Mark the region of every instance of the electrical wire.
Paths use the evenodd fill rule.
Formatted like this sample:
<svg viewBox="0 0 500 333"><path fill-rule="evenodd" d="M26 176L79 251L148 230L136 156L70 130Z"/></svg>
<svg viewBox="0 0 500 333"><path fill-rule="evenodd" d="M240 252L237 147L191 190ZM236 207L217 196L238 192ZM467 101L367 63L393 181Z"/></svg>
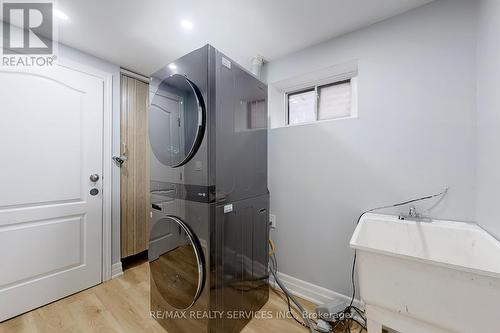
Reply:
<svg viewBox="0 0 500 333"><path fill-rule="evenodd" d="M300 313L300 310L293 307L290 297L292 297L286 289L286 291L282 289L286 298L288 310L288 312L293 320L300 325L310 330L311 332L311 326L300 320L293 314L294 310ZM271 273L275 278L275 281L277 277L278 265L277 260L274 252L270 252L269 257L270 255L270 263L271 263L270 267ZM309 317L310 322L313 323L312 328L313 332L322 333L317 330L317 322ZM358 325L366 330L364 327L364 325L355 319L353 319ZM364 311L353 306L359 313L364 313ZM338 326L339 322L337 322L331 332L334 332L334 329ZM271 239L269 243L274 245ZM350 333L350 327L346 327ZM351 322L347 325L351 327ZM307 315L305 312L303 312L304 316Z"/></svg>

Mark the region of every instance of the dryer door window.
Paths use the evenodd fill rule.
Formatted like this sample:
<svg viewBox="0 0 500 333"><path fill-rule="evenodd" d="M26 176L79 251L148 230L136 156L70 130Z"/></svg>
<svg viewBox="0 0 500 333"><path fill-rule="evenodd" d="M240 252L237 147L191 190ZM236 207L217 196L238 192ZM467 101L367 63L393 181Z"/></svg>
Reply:
<svg viewBox="0 0 500 333"><path fill-rule="evenodd" d="M150 121L149 125L150 139L152 150L157 159L163 164L172 167L178 167L187 163L194 155L198 149L202 141L205 128L205 108L202 96L198 88L188 79L184 76L175 74L162 81L152 99L149 117Z"/></svg>
<svg viewBox="0 0 500 333"><path fill-rule="evenodd" d="M161 250L159 256L157 256L150 262L151 274L155 284L162 297L173 307L180 310L184 310L189 308L194 304L201 294L205 279L205 275L204 258L201 246L198 239L187 225L183 221L176 217L172 216L167 216L156 223L155 228L153 228L152 233L158 233L153 229L162 228L164 234L161 238L162 244L156 244L156 250Z"/></svg>

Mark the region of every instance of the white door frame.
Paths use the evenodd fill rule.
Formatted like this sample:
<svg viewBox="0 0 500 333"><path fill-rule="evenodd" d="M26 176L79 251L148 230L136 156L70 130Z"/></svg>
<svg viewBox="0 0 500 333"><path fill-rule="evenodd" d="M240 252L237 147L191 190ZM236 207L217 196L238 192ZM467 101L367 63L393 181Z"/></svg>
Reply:
<svg viewBox="0 0 500 333"><path fill-rule="evenodd" d="M103 80L103 155L102 195L103 193L102 212L102 283L112 278L112 221L112 217L111 213L112 207L112 193L113 189L112 178L112 134L113 94L113 85L112 74L92 67L75 62L63 59L59 59L55 65L78 71L82 73L96 77Z"/></svg>

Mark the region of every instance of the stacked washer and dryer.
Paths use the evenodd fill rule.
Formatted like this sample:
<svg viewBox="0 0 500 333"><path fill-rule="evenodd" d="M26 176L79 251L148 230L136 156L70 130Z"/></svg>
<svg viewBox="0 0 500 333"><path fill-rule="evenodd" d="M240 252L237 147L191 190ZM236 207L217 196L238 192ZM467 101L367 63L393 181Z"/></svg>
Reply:
<svg viewBox="0 0 500 333"><path fill-rule="evenodd" d="M257 311L267 302L269 295L268 277L269 197L267 186L267 86L212 46L208 45L188 54L158 71L151 78L149 131L151 147L151 214L149 256L151 272L151 310L160 324L170 332L239 332L250 320L252 312Z"/></svg>

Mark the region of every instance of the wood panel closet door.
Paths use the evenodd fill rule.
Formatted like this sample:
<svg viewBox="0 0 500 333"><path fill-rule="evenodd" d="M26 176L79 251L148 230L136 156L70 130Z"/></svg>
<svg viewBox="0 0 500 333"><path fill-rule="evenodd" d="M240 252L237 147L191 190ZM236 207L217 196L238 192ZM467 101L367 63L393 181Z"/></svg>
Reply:
<svg viewBox="0 0 500 333"><path fill-rule="evenodd" d="M127 257L142 252L148 248L149 236L149 162L148 117L148 104L149 84L122 74L121 79L121 154L127 157L121 168L121 258Z"/></svg>

